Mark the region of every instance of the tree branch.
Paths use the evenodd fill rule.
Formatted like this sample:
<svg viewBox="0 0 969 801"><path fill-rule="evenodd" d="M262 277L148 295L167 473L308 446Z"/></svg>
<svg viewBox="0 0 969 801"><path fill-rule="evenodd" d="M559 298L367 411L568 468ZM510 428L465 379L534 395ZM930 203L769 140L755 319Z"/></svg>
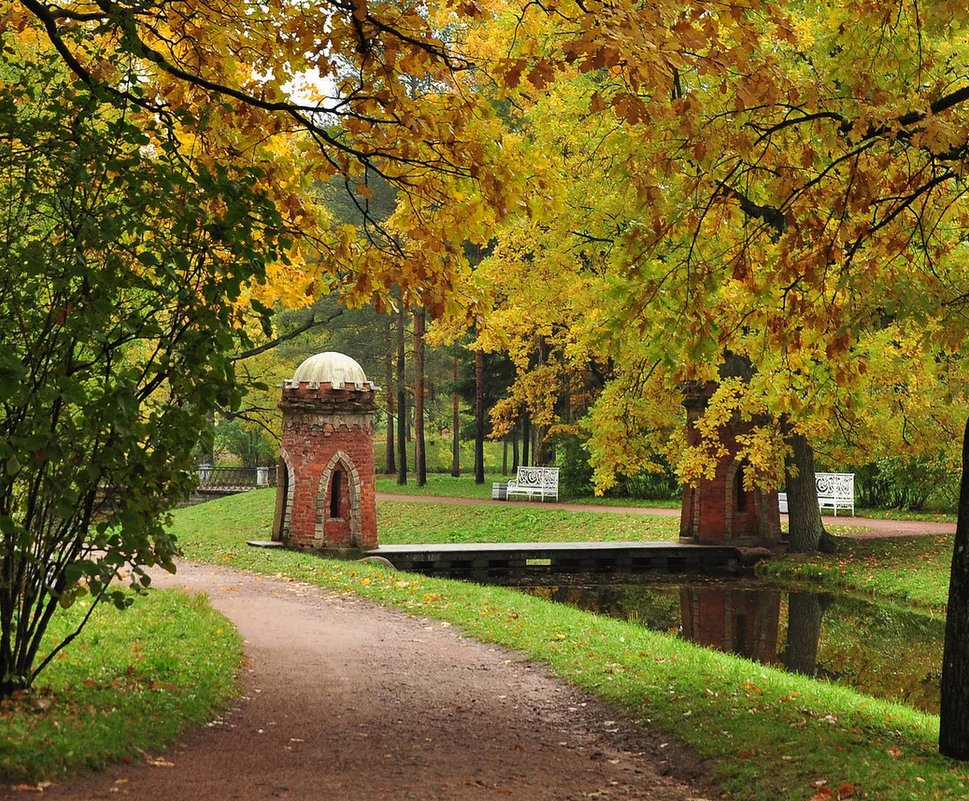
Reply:
<svg viewBox="0 0 969 801"><path fill-rule="evenodd" d="M314 328L326 325L343 314L343 310L341 307L324 319L317 319L315 314L307 321L291 331L281 335L263 344L243 352L231 358L232 362L245 360L270 350L285 342L289 341Z"/></svg>

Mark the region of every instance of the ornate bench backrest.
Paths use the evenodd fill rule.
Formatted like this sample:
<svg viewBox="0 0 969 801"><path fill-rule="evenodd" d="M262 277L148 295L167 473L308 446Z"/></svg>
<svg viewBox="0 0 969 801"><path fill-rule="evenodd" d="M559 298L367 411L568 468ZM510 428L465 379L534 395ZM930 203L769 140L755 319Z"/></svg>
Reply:
<svg viewBox="0 0 969 801"><path fill-rule="evenodd" d="M517 470L516 479L516 483L520 486L524 486L548 489L557 489L559 473L559 468L535 467L520 466Z"/></svg>
<svg viewBox="0 0 969 801"><path fill-rule="evenodd" d="M818 496L822 498L832 498L840 500L853 501L854 497L854 473L816 473L816 488Z"/></svg>

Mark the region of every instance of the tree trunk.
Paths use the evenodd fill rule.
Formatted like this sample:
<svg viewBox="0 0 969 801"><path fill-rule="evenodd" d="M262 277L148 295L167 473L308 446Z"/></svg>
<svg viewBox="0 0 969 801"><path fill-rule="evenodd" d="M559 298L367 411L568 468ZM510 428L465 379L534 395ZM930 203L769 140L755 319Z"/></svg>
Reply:
<svg viewBox="0 0 969 801"><path fill-rule="evenodd" d="M957 522L950 576L950 583L946 619L941 688L939 751L944 755L962 761L969 760L969 419L967 421L963 442L962 469Z"/></svg>
<svg viewBox="0 0 969 801"><path fill-rule="evenodd" d="M453 382L452 397L452 452L451 477L460 477L460 405L459 407L460 396L457 388L459 377L459 359L455 355L452 362L452 378Z"/></svg>
<svg viewBox="0 0 969 801"><path fill-rule="evenodd" d="M521 462L522 466L530 466L530 455L529 450L531 439L531 430L530 423L527 412L524 412L521 419L522 433L522 445Z"/></svg>
<svg viewBox="0 0 969 801"><path fill-rule="evenodd" d="M394 432L395 399L394 384L393 355L390 349L391 338L387 339L387 352L385 356L385 387L387 420L386 443L386 474L391 475L396 473L395 443ZM390 325L393 330L395 322L391 321Z"/></svg>
<svg viewBox="0 0 969 801"><path fill-rule="evenodd" d="M398 473L397 484L402 485L407 485L407 458L406 454L407 424L405 365L404 308L402 303L398 312L396 337L397 351L396 369L397 387L397 416Z"/></svg>
<svg viewBox="0 0 969 801"><path fill-rule="evenodd" d="M502 466L501 471L503 476L508 474L508 441L507 437L502 439Z"/></svg>
<svg viewBox="0 0 969 801"><path fill-rule="evenodd" d="M787 486L789 525L789 551L793 553L804 553L816 551L824 531L818 504L813 454L813 450L804 435L791 431L785 424L785 433L792 448L792 454L787 463ZM796 467L796 476L791 470Z"/></svg>
<svg viewBox="0 0 969 801"><path fill-rule="evenodd" d="M788 670L812 677L816 670L818 649L820 637L823 608L819 596L812 593L790 592L788 602L788 620L787 643L782 660Z"/></svg>
<svg viewBox="0 0 969 801"><path fill-rule="evenodd" d="M420 308L414 311L414 369L415 373L414 394L414 402L415 468L417 476L417 485L422 488L427 482L426 449L424 419L425 386L424 343L424 334L425 312Z"/></svg>
<svg viewBox="0 0 969 801"><path fill-rule="evenodd" d="M512 473L517 475L517 470L520 465L519 458L519 441L517 431L513 432L512 447Z"/></svg>
<svg viewBox="0 0 969 801"><path fill-rule="evenodd" d="M484 352L478 349L475 353L475 484L484 484L484 443L485 421L484 396Z"/></svg>

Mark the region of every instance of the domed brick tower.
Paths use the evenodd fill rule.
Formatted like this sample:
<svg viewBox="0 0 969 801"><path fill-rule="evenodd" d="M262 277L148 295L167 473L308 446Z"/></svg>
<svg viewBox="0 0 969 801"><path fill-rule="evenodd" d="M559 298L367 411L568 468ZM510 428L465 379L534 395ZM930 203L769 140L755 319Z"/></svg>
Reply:
<svg viewBox="0 0 969 801"><path fill-rule="evenodd" d="M282 411L281 478L278 482L273 539L294 547L342 552L351 552L371 549L377 546L373 448L375 397L377 389L354 359L336 352L324 352L306 359L283 385L279 407Z"/></svg>

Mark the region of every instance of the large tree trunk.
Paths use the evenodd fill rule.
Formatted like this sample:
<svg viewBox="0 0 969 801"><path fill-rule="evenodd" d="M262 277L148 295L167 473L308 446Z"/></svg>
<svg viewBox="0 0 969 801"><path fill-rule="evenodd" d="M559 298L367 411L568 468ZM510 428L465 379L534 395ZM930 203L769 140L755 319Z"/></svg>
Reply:
<svg viewBox="0 0 969 801"><path fill-rule="evenodd" d="M452 452L451 477L460 477L460 395L457 389L459 377L459 359L454 355L452 363L452 378L453 382L452 397Z"/></svg>
<svg viewBox="0 0 969 801"><path fill-rule="evenodd" d="M484 443L485 421L484 398L484 352L476 349L475 354L475 484L484 484Z"/></svg>
<svg viewBox="0 0 969 801"><path fill-rule="evenodd" d="M942 754L963 761L969 760L969 421L967 421L963 442L961 480L957 524L952 559L946 620L941 689L939 750Z"/></svg>
<svg viewBox="0 0 969 801"><path fill-rule="evenodd" d="M792 454L787 463L787 488L789 523L789 551L795 553L804 553L816 551L824 531L818 504L814 463L813 450L804 436L791 430L785 425L785 433L792 448Z"/></svg>
<svg viewBox="0 0 969 801"><path fill-rule="evenodd" d="M519 456L519 440L517 431L513 431L512 448L512 473L517 475L517 470L520 465Z"/></svg>
<svg viewBox="0 0 969 801"><path fill-rule="evenodd" d="M398 474L397 483L402 486L407 484L407 459L406 452L407 430L407 416L405 366L405 339L404 332L405 310L402 303L398 312L396 337L397 351L396 369L397 387L397 416Z"/></svg>
<svg viewBox="0 0 969 801"><path fill-rule="evenodd" d="M425 314L424 310L419 308L414 311L414 368L415 372L414 395L414 404L415 466L418 486L423 487L427 482L426 451L424 420L425 384L424 345L424 330Z"/></svg>
<svg viewBox="0 0 969 801"><path fill-rule="evenodd" d="M386 443L386 473L390 475L396 473L395 443L394 430L395 401L393 359L393 354L390 348L390 344L393 340L391 336L387 338L387 352L385 356L385 387L387 420ZM392 330L395 324L392 320L390 326Z"/></svg>

